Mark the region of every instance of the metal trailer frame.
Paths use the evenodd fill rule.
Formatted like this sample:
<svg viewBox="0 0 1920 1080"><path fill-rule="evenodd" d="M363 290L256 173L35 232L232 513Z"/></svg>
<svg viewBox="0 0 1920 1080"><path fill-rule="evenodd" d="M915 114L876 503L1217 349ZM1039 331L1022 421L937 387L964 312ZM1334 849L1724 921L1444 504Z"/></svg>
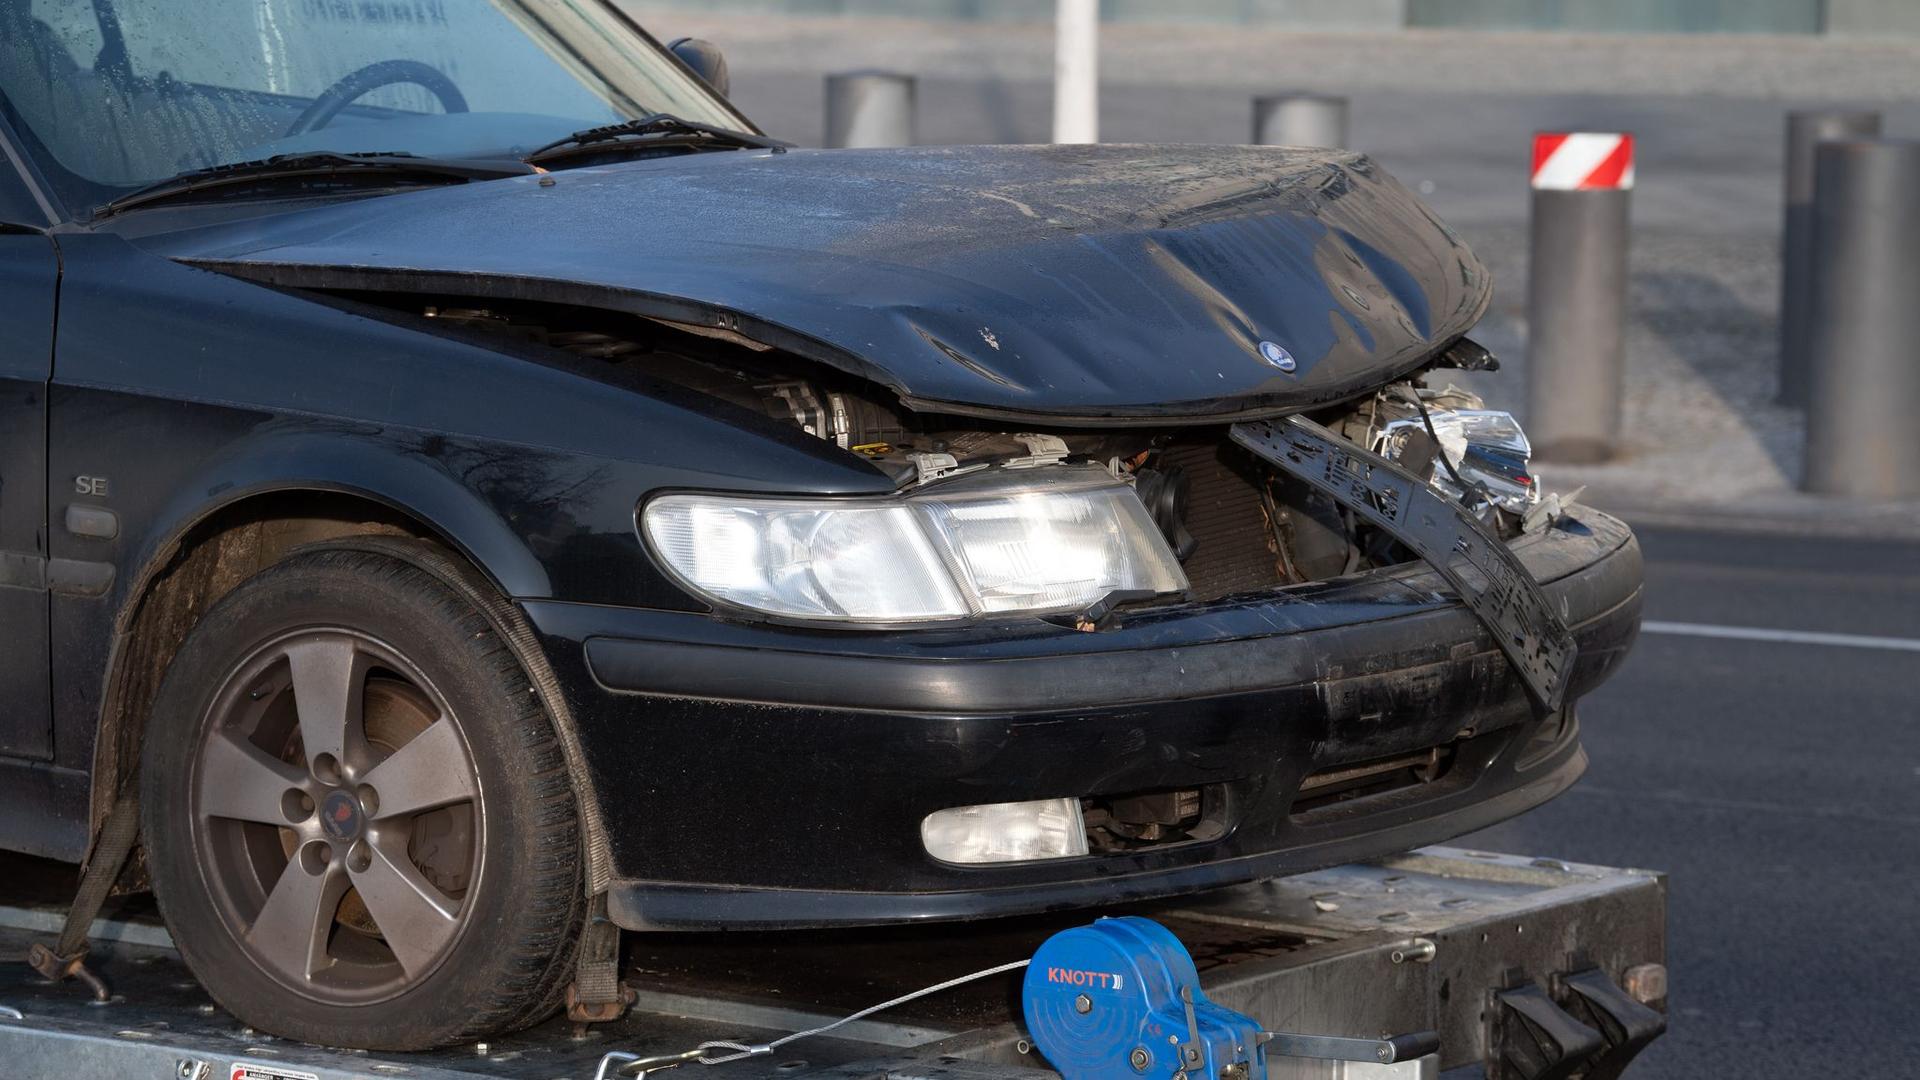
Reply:
<svg viewBox="0 0 1920 1080"><path fill-rule="evenodd" d="M1501 995L1516 991L1532 1003L1562 997L1566 975L1595 968L1634 998L1665 1012L1666 879L1663 873L1438 847L1190 898L1097 913L1144 914L1162 921L1188 944L1211 999L1284 1031L1369 1038L1428 1029L1441 1035L1441 1054L1388 1066L1269 1057L1273 1080L1381 1080L1392 1077L1528 1075L1511 1058L1552 1041L1555 1023L1523 1022ZM0 1072L16 1080L83 1076L161 1080L587 1080L612 1049L651 1055L684 1051L710 1038L757 1042L822 1023L907 990L1027 955L1051 932L1092 919L1085 911L972 924L784 934L633 935L626 977L640 996L630 1016L577 1038L561 1019L496 1041L419 1054L344 1051L296 1044L239 1026L204 995L152 917L118 917L96 924L96 958L116 993L107 1003L93 1004L76 984L50 985L19 964L0 966ZM856 1023L769 1055L718 1066L683 1065L686 1080L1043 1080L1054 1076L1020 1029L1018 971ZM57 911L43 906L0 907L0 947L18 955L57 926Z"/></svg>

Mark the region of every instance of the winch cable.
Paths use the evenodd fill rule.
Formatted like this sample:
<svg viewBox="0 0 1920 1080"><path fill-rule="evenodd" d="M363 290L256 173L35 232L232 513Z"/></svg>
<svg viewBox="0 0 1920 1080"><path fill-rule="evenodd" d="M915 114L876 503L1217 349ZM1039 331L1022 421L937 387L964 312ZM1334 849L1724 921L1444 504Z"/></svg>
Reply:
<svg viewBox="0 0 1920 1080"><path fill-rule="evenodd" d="M1032 958L1025 958L977 971L934 984L865 1008L824 1025L788 1034L764 1044L750 1044L726 1040L707 1041L684 1053L644 1058L624 1051L611 1051L601 1059L595 1080L616 1076L643 1077L649 1072L688 1062L712 1066L768 1054L783 1045L829 1032L848 1024L921 998L943 992L965 984L1028 967ZM725 1054L712 1054L711 1051L733 1051Z"/></svg>

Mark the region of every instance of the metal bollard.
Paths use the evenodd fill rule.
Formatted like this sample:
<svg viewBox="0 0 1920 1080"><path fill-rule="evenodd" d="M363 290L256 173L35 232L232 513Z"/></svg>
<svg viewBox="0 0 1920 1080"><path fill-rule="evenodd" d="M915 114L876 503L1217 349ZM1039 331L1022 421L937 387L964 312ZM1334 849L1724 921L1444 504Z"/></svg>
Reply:
<svg viewBox="0 0 1920 1080"><path fill-rule="evenodd" d="M1816 151L1809 317L1809 399L1803 487L1810 492L1868 498L1920 497L1920 354L1915 351L1920 338L1920 141L1864 139L1821 143Z"/></svg>
<svg viewBox="0 0 1920 1080"><path fill-rule="evenodd" d="M1814 153L1817 143L1825 140L1878 137L1882 128L1880 113L1864 111L1804 111L1788 113L1786 128L1785 202L1782 248L1782 287L1779 311L1779 366L1777 399L1780 404L1798 407L1807 405L1808 384L1810 268L1814 185Z"/></svg>
<svg viewBox="0 0 1920 1080"><path fill-rule="evenodd" d="M863 70L828 75L826 79L826 146L838 148L911 146L914 142L915 98L916 90L914 76L879 70Z"/></svg>
<svg viewBox="0 0 1920 1080"><path fill-rule="evenodd" d="M1611 133L1540 133L1534 138L1528 294L1528 431L1537 459L1570 463L1594 463L1610 459L1617 449L1622 412L1630 193L1634 177L1632 135Z"/></svg>
<svg viewBox="0 0 1920 1080"><path fill-rule="evenodd" d="M1346 148L1348 131L1348 101L1344 97L1303 93L1286 93L1257 97L1253 101L1253 144L1339 148Z"/></svg>

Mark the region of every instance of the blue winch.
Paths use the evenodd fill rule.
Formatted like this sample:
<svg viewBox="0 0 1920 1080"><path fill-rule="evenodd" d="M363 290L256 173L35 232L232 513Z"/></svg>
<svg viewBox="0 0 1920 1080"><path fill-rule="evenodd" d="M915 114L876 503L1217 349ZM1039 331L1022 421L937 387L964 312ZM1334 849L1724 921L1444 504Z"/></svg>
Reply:
<svg viewBox="0 0 1920 1080"><path fill-rule="evenodd" d="M1106 918L1053 935L1034 954L1024 979L1023 1011L1034 1045L1065 1080L1265 1080L1267 1054L1390 1064L1438 1052L1438 1036L1431 1032L1370 1039L1269 1032L1255 1019L1209 1001L1201 988L1193 959L1178 938L1159 923L1140 917Z"/></svg>
<svg viewBox="0 0 1920 1080"><path fill-rule="evenodd" d="M853 1022L916 999L1026 966L1022 1007L1035 1047L1067 1080L1267 1080L1266 1055L1391 1064L1438 1052L1438 1036L1432 1032L1368 1039L1265 1031L1255 1019L1209 1001L1200 987L1194 961L1178 938L1158 923L1142 917L1107 918L1055 934L1027 961L1011 961L926 987L815 1027L761 1043L711 1039L688 1051L645 1056L615 1049L603 1055L594 1078L630 1077L642 1080L654 1073L693 1062L712 1066L766 1054L795 1041L826 1034Z"/></svg>

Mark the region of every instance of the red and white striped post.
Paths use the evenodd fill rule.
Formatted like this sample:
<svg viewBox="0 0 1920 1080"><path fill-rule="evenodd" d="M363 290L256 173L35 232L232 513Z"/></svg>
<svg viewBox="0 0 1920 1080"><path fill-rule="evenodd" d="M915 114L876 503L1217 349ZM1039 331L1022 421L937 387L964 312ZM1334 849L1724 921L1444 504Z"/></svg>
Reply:
<svg viewBox="0 0 1920 1080"><path fill-rule="evenodd" d="M1593 463L1612 458L1618 446L1623 389L1630 190L1634 180L1633 139L1628 133L1536 133L1533 151L1529 281L1527 426L1536 457L1550 461Z"/></svg>

